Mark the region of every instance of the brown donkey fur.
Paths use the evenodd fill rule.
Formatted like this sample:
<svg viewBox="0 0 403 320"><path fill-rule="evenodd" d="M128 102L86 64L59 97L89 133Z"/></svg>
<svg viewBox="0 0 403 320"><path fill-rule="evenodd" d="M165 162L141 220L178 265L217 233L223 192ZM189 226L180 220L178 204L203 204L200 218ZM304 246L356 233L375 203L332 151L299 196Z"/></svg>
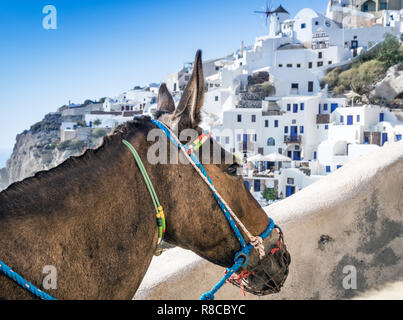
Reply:
<svg viewBox="0 0 403 320"><path fill-rule="evenodd" d="M121 126L111 135L105 138L103 144L97 150L89 150L79 157L71 158L52 170L38 173L33 177L14 184L0 194L0 259L29 281L41 288L44 276L43 267L49 265L57 268L57 289L46 292L60 299L131 299L142 281L153 256L157 240L157 229L154 208L145 184L131 153L121 141L125 139L132 143L142 159L166 214L167 224L166 241L193 251L211 262L228 267L233 263L234 254L240 250L240 246L211 192L190 164L163 164L151 165L147 160L147 150L153 143L146 140L148 132L155 127L149 118L141 117ZM221 194L252 234L257 235L263 232L269 223L269 219L245 187L241 178L232 174L234 164L205 164L206 170ZM196 128L200 120L200 111L203 101L204 83L201 65L201 52L197 53L193 75L175 112L173 102L165 86L161 87L159 107L162 120L170 126L177 129ZM31 295L1 273L0 278L0 299L33 299ZM265 244L273 243L278 239L275 235ZM212 138L207 144L214 144Z"/></svg>

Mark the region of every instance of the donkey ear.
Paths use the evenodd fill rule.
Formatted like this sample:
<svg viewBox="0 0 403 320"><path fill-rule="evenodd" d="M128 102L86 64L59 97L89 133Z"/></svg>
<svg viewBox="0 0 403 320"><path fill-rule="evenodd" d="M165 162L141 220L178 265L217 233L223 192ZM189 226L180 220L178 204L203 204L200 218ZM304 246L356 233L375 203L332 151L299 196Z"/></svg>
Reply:
<svg viewBox="0 0 403 320"><path fill-rule="evenodd" d="M165 111L171 113L175 112L175 104L171 94L170 93L165 83L162 83L159 89L158 98L158 103L157 110L160 111Z"/></svg>
<svg viewBox="0 0 403 320"><path fill-rule="evenodd" d="M203 105L204 95L204 80L202 62L202 53L199 49L196 54L195 62L194 62L192 75L185 89L181 99L178 106L173 115L174 120L179 120L179 127L186 128L196 128L201 121L201 117L200 113Z"/></svg>

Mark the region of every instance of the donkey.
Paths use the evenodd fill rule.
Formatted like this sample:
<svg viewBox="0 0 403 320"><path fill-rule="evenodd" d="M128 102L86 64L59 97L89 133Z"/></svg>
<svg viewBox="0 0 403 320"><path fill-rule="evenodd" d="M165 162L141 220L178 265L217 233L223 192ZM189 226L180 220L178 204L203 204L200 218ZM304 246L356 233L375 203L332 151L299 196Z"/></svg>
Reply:
<svg viewBox="0 0 403 320"><path fill-rule="evenodd" d="M157 227L151 199L140 172L130 152L122 143L122 139L129 141L139 153L165 211L167 228L164 240L170 244L191 250L211 262L224 267L229 267L233 264L234 254L240 250L240 245L207 186L191 165L179 162L175 164L151 164L147 160L147 151L152 144L147 138L148 133L157 127L146 117L139 117L115 129L114 133L104 138L103 142L96 150L87 150L82 156L70 158L54 169L37 173L35 176L13 184L0 193L0 259L33 284L43 290L44 266L53 266L57 272L57 287L46 292L59 299L131 299L142 281L157 245ZM241 177L236 175L237 162L233 159L232 163L205 163L205 168L218 190L251 233L255 235L261 234L270 222L268 217L246 188ZM204 84L201 55L198 50L192 74L177 108L165 85L161 85L156 116L169 127L178 131L193 129L200 131L201 109L203 104ZM251 253L251 261L245 272L260 264L266 264L266 272L261 272L262 282L256 277L251 280L259 290L264 290L269 280L281 286L288 274L289 253L283 245L279 250L284 254L268 261L259 261L256 251ZM0 299L31 299L36 298L0 273ZM266 252L275 247L282 236L276 229L264 243ZM201 148L217 146L217 142L210 138ZM218 146L224 155L225 150Z"/></svg>

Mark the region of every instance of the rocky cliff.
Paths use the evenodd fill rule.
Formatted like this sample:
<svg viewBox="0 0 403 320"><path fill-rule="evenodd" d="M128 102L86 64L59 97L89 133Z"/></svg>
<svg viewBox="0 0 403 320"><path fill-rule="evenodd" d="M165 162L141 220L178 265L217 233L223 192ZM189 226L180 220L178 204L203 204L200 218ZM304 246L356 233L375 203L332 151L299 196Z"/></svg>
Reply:
<svg viewBox="0 0 403 320"><path fill-rule="evenodd" d="M20 181L35 174L36 172L53 168L72 156L78 155L88 148L94 147L99 144L100 137L90 137L86 140L75 141L73 140L62 142L60 140L60 126L64 118L60 112L46 114L43 120L31 126L31 128L17 135L15 144L12 155L7 162L6 167L0 170L0 190L7 188L7 186L14 182Z"/></svg>

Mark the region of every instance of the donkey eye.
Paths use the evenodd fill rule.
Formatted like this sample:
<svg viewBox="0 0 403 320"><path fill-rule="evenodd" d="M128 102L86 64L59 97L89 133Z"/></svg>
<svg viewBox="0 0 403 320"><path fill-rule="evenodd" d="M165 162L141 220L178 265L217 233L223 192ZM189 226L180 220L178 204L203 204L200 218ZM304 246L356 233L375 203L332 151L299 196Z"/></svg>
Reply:
<svg viewBox="0 0 403 320"><path fill-rule="evenodd" d="M235 176L237 174L237 170L239 167L240 166L236 163L232 164L229 168L226 169L227 174L232 175L230 176Z"/></svg>

